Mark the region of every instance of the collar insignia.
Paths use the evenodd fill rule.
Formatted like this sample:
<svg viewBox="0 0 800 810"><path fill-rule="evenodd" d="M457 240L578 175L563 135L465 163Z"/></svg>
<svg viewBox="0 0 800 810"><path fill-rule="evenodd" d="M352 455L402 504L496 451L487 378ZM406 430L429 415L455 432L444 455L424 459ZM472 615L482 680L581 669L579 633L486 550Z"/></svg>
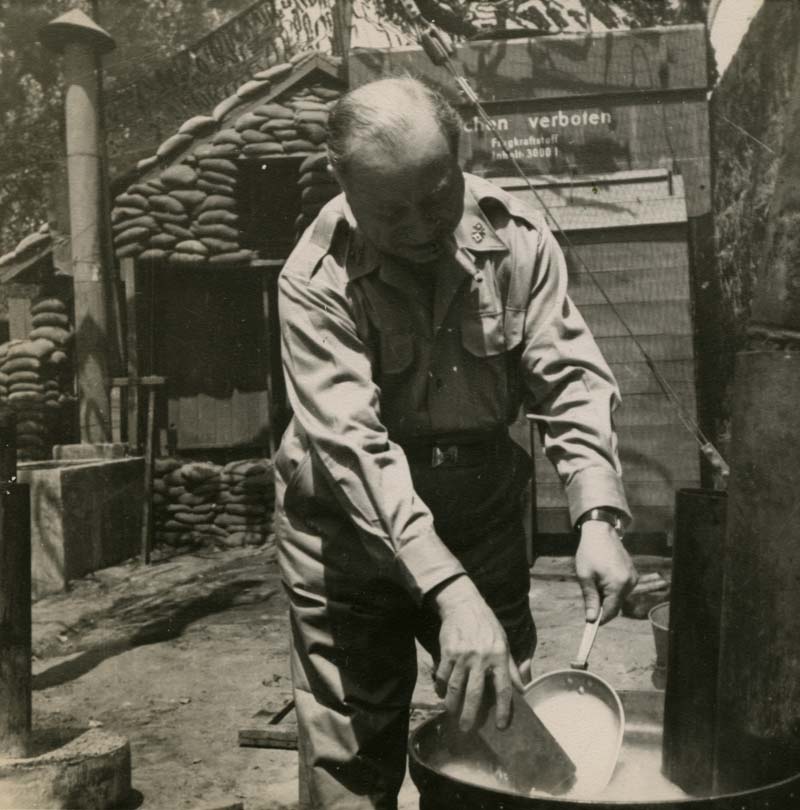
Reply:
<svg viewBox="0 0 800 810"><path fill-rule="evenodd" d="M473 240L478 244L482 242L486 234L486 231L484 226L479 220L473 224L471 234Z"/></svg>

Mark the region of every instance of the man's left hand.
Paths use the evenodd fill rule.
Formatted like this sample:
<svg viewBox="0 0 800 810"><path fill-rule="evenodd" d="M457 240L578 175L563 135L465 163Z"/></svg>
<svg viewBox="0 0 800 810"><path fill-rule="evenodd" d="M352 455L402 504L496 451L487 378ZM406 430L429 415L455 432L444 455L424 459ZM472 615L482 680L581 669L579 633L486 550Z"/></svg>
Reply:
<svg viewBox="0 0 800 810"><path fill-rule="evenodd" d="M623 599L636 585L638 575L631 559L623 546L620 535L614 527L603 521L587 520L582 524L581 537L575 559L575 566L584 599L587 623L596 621L601 604L603 609L603 624L609 621L619 613Z"/></svg>

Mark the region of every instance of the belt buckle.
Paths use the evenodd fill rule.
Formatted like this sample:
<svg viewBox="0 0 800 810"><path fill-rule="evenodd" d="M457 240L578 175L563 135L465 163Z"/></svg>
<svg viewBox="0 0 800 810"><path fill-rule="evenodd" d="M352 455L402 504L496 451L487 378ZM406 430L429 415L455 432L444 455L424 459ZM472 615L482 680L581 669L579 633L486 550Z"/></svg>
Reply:
<svg viewBox="0 0 800 810"><path fill-rule="evenodd" d="M450 445L445 447L433 446L431 465L434 468L442 466L448 463L457 463L459 454L457 445Z"/></svg>

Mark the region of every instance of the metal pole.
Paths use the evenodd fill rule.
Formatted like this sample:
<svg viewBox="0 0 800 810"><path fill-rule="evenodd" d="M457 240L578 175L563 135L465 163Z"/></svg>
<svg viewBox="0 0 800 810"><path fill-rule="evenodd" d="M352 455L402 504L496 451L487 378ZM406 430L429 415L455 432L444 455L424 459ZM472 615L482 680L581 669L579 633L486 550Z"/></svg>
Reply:
<svg viewBox="0 0 800 810"><path fill-rule="evenodd" d="M102 443L111 441L110 387L108 363L109 335L105 282L106 276L102 261L101 155L98 119L98 98L97 55L115 48L113 39L80 10L72 10L50 22L40 32L40 40L51 50L62 53L66 87L65 103L67 167L69 186L70 225L75 308L75 342L77 366L81 442Z"/></svg>
<svg viewBox="0 0 800 810"><path fill-rule="evenodd" d="M81 441L85 443L99 443L111 441L108 377L108 331L99 224L100 210L100 161L96 112L97 94L96 90L95 55L90 47L79 41L64 45L64 69L67 82L66 105L66 129L74 290Z"/></svg>
<svg viewBox="0 0 800 810"><path fill-rule="evenodd" d="M11 409L0 411L0 510L0 757L23 757L28 756L31 730L31 553L29 498L28 486L12 483L16 476L16 439L15 418Z"/></svg>

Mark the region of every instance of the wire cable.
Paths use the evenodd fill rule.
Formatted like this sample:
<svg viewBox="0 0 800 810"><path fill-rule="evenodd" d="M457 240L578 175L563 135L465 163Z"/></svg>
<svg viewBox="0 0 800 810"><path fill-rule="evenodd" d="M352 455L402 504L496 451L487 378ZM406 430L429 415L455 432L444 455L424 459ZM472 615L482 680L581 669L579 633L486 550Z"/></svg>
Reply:
<svg viewBox="0 0 800 810"><path fill-rule="evenodd" d="M693 437L700 450L712 466L724 476L729 475L729 466L717 449L705 434L696 420L684 407L677 393L658 368L655 362L631 328L594 273L589 267L542 197L523 170L495 123L486 112L478 96L466 78L457 72L451 56L452 48L442 47L441 38L434 50L427 46L433 32L436 41L437 29L418 12L410 21L417 31L419 41L429 58L449 72L488 130L497 140L518 174L562 237L567 247L577 260L629 337L642 356L663 394L672 405L680 422Z"/></svg>

